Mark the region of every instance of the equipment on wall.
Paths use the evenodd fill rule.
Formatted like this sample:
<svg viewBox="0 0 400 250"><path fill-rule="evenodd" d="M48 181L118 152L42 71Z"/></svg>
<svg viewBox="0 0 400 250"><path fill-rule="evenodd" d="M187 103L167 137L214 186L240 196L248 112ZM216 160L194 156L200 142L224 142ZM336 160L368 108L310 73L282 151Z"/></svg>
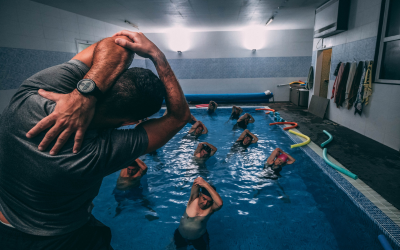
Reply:
<svg viewBox="0 0 400 250"><path fill-rule="evenodd" d="M348 24L350 5L351 1L347 0L331 0L316 9L315 13L314 38L323 38L327 37L346 31L348 28Z"/></svg>

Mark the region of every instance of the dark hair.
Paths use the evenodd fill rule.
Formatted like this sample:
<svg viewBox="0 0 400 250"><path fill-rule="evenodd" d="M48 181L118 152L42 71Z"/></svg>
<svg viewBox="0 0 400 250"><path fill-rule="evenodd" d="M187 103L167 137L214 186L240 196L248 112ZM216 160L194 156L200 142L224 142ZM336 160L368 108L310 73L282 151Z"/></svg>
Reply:
<svg viewBox="0 0 400 250"><path fill-rule="evenodd" d="M205 195L211 198L211 195L206 188L201 188L200 192L204 195ZM209 185L215 190L216 192L216 187L212 185Z"/></svg>
<svg viewBox="0 0 400 250"><path fill-rule="evenodd" d="M202 149L206 151L206 152L210 154L212 150L211 147L210 148L207 144L203 144L203 148Z"/></svg>
<svg viewBox="0 0 400 250"><path fill-rule="evenodd" d="M120 118L124 118L132 120L139 120L152 115L160 110L163 101L166 93L164 84L162 82L151 70L136 67L128 69L122 73L111 88L107 92L104 97L99 103L100 107L105 113L105 115Z"/></svg>
<svg viewBox="0 0 400 250"><path fill-rule="evenodd" d="M131 165L129 166L133 166L138 167L139 166L137 162L138 161L133 161Z"/></svg>
<svg viewBox="0 0 400 250"><path fill-rule="evenodd" d="M247 137L249 137L251 140L252 142L253 138L253 137L247 133L246 134L243 139Z"/></svg>

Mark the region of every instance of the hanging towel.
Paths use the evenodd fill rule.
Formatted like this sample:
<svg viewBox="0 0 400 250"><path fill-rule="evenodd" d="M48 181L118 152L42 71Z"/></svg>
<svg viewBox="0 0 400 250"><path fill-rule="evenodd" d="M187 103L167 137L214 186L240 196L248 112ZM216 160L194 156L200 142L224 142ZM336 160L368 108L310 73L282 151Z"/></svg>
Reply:
<svg viewBox="0 0 400 250"><path fill-rule="evenodd" d="M364 85L363 103L367 106L369 102L369 98L372 94L372 73L373 61L370 61L367 69L364 84Z"/></svg>
<svg viewBox="0 0 400 250"><path fill-rule="evenodd" d="M357 91L360 83L363 71L364 63L363 61L360 61L358 64L354 78L352 83L351 86L347 102L347 109L351 109L351 108L353 104L356 99L357 95Z"/></svg>
<svg viewBox="0 0 400 250"><path fill-rule="evenodd" d="M339 72L339 69L341 65L341 62L339 62L336 67L335 71L334 72L334 76L337 76Z"/></svg>
<svg viewBox="0 0 400 250"><path fill-rule="evenodd" d="M306 89L311 90L313 87L314 74L313 71L313 66L311 66L309 70L309 72L307 80Z"/></svg>
<svg viewBox="0 0 400 250"><path fill-rule="evenodd" d="M361 115L363 107L363 95L364 91L363 90L365 78L366 73L369 61L364 63L363 71L357 94L357 96L356 100L354 104L355 110L355 114L357 114L357 113Z"/></svg>
<svg viewBox="0 0 400 250"><path fill-rule="evenodd" d="M332 94L331 99L333 99L334 98L337 91L337 88L339 83L341 79L344 68L344 63L340 63L338 64L339 68L338 73L333 86L332 90Z"/></svg>
<svg viewBox="0 0 400 250"><path fill-rule="evenodd" d="M350 63L345 63L345 64L342 76L340 81L338 85L337 92L335 96L335 101L337 108L342 105L345 99L345 95L347 80L349 75L350 69Z"/></svg>
<svg viewBox="0 0 400 250"><path fill-rule="evenodd" d="M355 74L357 68L357 64L358 63L354 62L352 63L351 64L348 79L346 84L344 100L343 107L347 107L348 105L348 103L349 95L352 84Z"/></svg>

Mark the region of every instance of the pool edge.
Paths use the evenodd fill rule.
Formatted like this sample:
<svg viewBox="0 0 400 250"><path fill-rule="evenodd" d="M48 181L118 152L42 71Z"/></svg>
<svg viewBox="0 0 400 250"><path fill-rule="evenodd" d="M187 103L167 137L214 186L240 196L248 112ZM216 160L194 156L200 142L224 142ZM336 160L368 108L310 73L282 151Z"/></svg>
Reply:
<svg viewBox="0 0 400 250"><path fill-rule="evenodd" d="M398 210L372 189L362 181L358 179L354 180L338 172L326 164L322 157L322 149L311 141L308 145L301 147L301 148L316 164L323 172L327 174L334 183L348 195L355 205L367 214L367 215L385 234L388 237L400 248L400 211ZM299 137L283 130L283 126L280 126L282 130L286 133L291 140L296 143L300 143L304 141ZM328 155L329 159L334 163L341 167L345 168L335 159ZM296 128L292 130L299 132ZM265 108L269 108L268 106L264 106ZM292 125L284 125L284 127Z"/></svg>

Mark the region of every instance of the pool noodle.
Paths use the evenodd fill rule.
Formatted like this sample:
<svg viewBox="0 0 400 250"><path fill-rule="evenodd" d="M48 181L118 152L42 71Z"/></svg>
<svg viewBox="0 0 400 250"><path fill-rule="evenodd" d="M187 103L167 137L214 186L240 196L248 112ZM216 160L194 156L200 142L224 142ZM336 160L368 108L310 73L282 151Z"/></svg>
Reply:
<svg viewBox="0 0 400 250"><path fill-rule="evenodd" d="M275 125L290 124L294 126L291 126L283 128L283 130L287 130L290 129L295 128L299 125L297 123L293 122L274 122L276 123L271 123L268 125L272 126L270 125Z"/></svg>
<svg viewBox="0 0 400 250"><path fill-rule="evenodd" d="M322 149L323 148L329 143L333 140L333 138L331 134L325 130L322 131L329 137L329 139L321 144Z"/></svg>
<svg viewBox="0 0 400 250"><path fill-rule="evenodd" d="M210 105L208 104L198 104L200 105L196 105L195 104L196 108L200 108L207 107Z"/></svg>
<svg viewBox="0 0 400 250"><path fill-rule="evenodd" d="M296 132L292 130L289 130L290 133L297 135L306 139L308 139L304 142L292 145L291 144L291 148L294 148L306 145L311 141L309 137L303 134Z"/></svg>
<svg viewBox="0 0 400 250"><path fill-rule="evenodd" d="M331 167L344 174L354 179L355 181L358 178L357 175L354 174L349 171L342 168L332 163L327 157L327 148L324 148L323 151L323 157L326 163L331 166Z"/></svg>
<svg viewBox="0 0 400 250"><path fill-rule="evenodd" d="M262 110L266 110L274 112L276 111L273 109L263 108L254 109L257 111ZM268 111L268 113L269 113L269 112Z"/></svg>
<svg viewBox="0 0 400 250"><path fill-rule="evenodd" d="M378 238L381 244L384 249L385 250L393 250L393 248L392 248L384 235L379 235Z"/></svg>

